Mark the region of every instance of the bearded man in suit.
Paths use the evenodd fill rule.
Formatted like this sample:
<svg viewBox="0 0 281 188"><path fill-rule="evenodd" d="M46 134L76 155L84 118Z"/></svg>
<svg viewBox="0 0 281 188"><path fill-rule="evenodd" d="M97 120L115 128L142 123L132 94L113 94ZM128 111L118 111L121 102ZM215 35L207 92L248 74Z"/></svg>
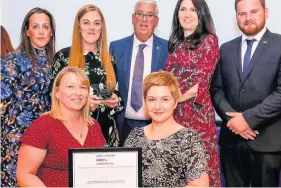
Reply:
<svg viewBox="0 0 281 188"><path fill-rule="evenodd" d="M281 141L280 137L281 133L281 35L272 33L265 27L265 23L268 16L268 10L265 5L265 0L235 0L235 4L237 23L239 28L242 32L242 36L235 39L222 45L220 49L220 60L212 80L211 93L214 107L221 118L223 122L220 134L219 143L221 148L220 153L222 170L225 178L226 186L236 187L245 186L260 187L264 186L269 187L278 187L281 164Z"/></svg>

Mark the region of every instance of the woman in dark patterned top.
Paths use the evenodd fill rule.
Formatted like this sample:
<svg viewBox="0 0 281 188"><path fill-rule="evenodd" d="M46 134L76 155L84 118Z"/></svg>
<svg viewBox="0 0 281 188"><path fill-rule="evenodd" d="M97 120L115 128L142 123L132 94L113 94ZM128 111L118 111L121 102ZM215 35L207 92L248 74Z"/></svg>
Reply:
<svg viewBox="0 0 281 188"><path fill-rule="evenodd" d="M208 156L199 136L192 130L185 128L174 120L173 113L177 105L179 97L179 92L178 81L170 73L163 71L152 73L145 78L143 86L143 92L147 111L152 120L152 123L142 128L135 128L128 137L125 142L124 147L142 147L142 155L143 159L142 164L142 185L145 187L174 187L197 186L204 187L209 186L209 183L207 161Z"/></svg>
<svg viewBox="0 0 281 188"><path fill-rule="evenodd" d="M53 17L49 11L39 8L34 8L28 12L23 22L21 32L21 43L17 49L3 58L1 64L1 187L13 187L17 186L16 179L16 167L18 155L19 141L28 126L29 127L33 120L39 117L44 112L49 110L50 106L48 87L50 83L52 61L55 51L55 23Z"/></svg>
<svg viewBox="0 0 281 188"><path fill-rule="evenodd" d="M92 116L98 121L101 126L103 134L107 142L106 146L117 147L119 141L117 127L114 114L122 110L121 99L117 87L115 69L115 63L113 57L109 54L106 35L106 24L102 13L99 8L93 5L85 5L77 13L74 24L73 33L72 46L61 50L55 55L54 61L54 65L52 69L53 79L60 70L66 66L77 67L84 69L89 78L93 95L91 98L91 106Z"/></svg>

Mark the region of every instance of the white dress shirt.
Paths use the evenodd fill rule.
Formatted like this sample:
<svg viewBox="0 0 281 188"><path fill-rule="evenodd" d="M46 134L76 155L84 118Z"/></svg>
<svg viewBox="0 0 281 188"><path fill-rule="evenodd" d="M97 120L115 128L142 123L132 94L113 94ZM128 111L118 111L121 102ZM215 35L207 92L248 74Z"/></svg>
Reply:
<svg viewBox="0 0 281 188"><path fill-rule="evenodd" d="M129 85L128 98L127 102L126 107L125 117L129 119L140 120L145 120L149 119L144 107L144 98L143 101L143 105L139 110L137 113L131 106L131 95L132 81L134 70L136 58L139 49L139 45L142 44L146 44L147 46L143 49L144 57L144 65L143 80L147 75L151 73L152 52L153 46L153 36L152 36L144 43L143 43L137 39L137 38L134 34L134 40L133 45L131 62L130 75Z"/></svg>
<svg viewBox="0 0 281 188"><path fill-rule="evenodd" d="M246 52L247 48L247 41L245 40L250 40L254 39L256 40L253 44L251 52L251 59L261 39L266 31L266 27L264 27L257 35L253 37L249 37L244 34L242 34L241 55L242 68L242 72L243 72L244 56Z"/></svg>

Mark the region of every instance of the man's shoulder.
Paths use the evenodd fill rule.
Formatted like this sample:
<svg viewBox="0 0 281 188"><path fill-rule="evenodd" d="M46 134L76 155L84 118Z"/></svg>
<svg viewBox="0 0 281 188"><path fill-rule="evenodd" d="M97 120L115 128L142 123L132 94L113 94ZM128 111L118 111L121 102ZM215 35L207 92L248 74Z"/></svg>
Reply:
<svg viewBox="0 0 281 188"><path fill-rule="evenodd" d="M274 39L281 40L281 34L269 32L269 33Z"/></svg>
<svg viewBox="0 0 281 188"><path fill-rule="evenodd" d="M155 39L153 40L157 40L165 44L168 44L168 40L165 39L158 36L154 34L155 35L153 35Z"/></svg>
<svg viewBox="0 0 281 188"><path fill-rule="evenodd" d="M128 36L124 38L119 39L111 42L110 44L112 45L121 44L129 40L133 39L133 35L129 35L131 36Z"/></svg>
<svg viewBox="0 0 281 188"><path fill-rule="evenodd" d="M241 42L241 36L238 37L233 39L222 44L221 47L221 48L225 48L232 47L232 46L237 44Z"/></svg>

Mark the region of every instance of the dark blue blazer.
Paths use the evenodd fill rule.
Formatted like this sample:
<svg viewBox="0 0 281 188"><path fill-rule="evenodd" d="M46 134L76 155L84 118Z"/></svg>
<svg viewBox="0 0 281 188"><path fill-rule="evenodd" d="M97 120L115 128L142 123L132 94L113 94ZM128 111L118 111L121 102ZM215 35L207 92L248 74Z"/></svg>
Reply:
<svg viewBox="0 0 281 188"><path fill-rule="evenodd" d="M117 121L118 125L119 133L122 137L123 125L128 95L129 84L130 74L131 62L134 34L128 37L115 41L111 42L109 47L111 55L115 58L117 70L117 78L119 86L119 91L124 102L124 109L121 113L117 114ZM151 72L154 72L164 68L164 64L167 58L168 54L168 41L164 39L160 38L153 34L153 46L152 53Z"/></svg>
<svg viewBox="0 0 281 188"><path fill-rule="evenodd" d="M242 112L245 119L249 125L254 130L258 130L260 134L253 140L246 141L253 150L264 152L270 152L281 151L281 70L281 35L272 33L267 30L261 39L252 57L245 76L242 76L241 69L241 48L242 36L222 45L220 49L220 59L213 77L211 88L211 92L213 104L217 112L223 121L220 134L219 142L222 147L230 147L236 144L243 139L232 132L225 126L229 118L224 112Z"/></svg>

